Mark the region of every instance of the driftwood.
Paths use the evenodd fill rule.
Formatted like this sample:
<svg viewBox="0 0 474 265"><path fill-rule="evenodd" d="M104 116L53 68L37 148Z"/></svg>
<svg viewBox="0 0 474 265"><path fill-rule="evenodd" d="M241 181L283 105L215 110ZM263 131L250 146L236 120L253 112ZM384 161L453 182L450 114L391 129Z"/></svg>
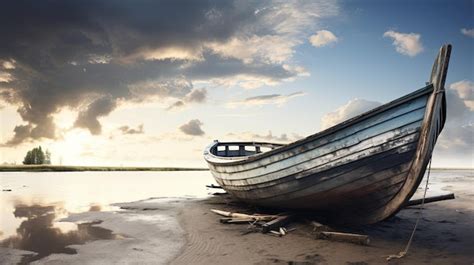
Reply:
<svg viewBox="0 0 474 265"><path fill-rule="evenodd" d="M321 231L323 232L318 232L316 236L317 236L318 239L325 239L337 241L345 242L363 245L369 245L370 241L369 237L366 235L355 234L349 233L335 232L331 232Z"/></svg>
<svg viewBox="0 0 474 265"><path fill-rule="evenodd" d="M285 236L289 232L295 230L293 229L287 230L286 228L282 227L281 226L278 230L278 231L273 230L269 230L268 233L268 234L273 235L280 237Z"/></svg>
<svg viewBox="0 0 474 265"><path fill-rule="evenodd" d="M222 187L218 185L210 184L211 185L206 185L207 188L222 189L224 189Z"/></svg>
<svg viewBox="0 0 474 265"><path fill-rule="evenodd" d="M337 232L333 232L331 228L318 222L312 221L311 223L313 227L313 231L315 232L316 236L316 238L320 239L324 239L351 243L363 245L367 245L370 243L370 239L367 235L363 235L350 233Z"/></svg>
<svg viewBox="0 0 474 265"><path fill-rule="evenodd" d="M255 221L251 218L221 218L220 221L222 223L247 223Z"/></svg>
<svg viewBox="0 0 474 265"><path fill-rule="evenodd" d="M269 233L270 235L274 235L280 237L283 235L279 232L272 230L270 230Z"/></svg>
<svg viewBox="0 0 474 265"><path fill-rule="evenodd" d="M223 216L228 217L234 220L234 222L238 220L246 220L241 222L258 221L269 221L274 219L278 217L279 216L273 215L251 215L239 213L234 213L215 209L211 209L211 211L219 215Z"/></svg>
<svg viewBox="0 0 474 265"><path fill-rule="evenodd" d="M312 221L311 224L313 227L313 231L316 232L329 231L331 230L330 227L327 226L322 224L315 221Z"/></svg>
<svg viewBox="0 0 474 265"><path fill-rule="evenodd" d="M428 203L440 201L445 200L455 199L455 197L453 193L449 193L449 194L442 195L429 197L426 197L423 202L423 199L417 199L408 201L405 205L405 207L411 206L420 205L423 203L426 204Z"/></svg>
<svg viewBox="0 0 474 265"><path fill-rule="evenodd" d="M210 194L214 196L219 196L228 195L228 193L226 192L215 192L213 193Z"/></svg>
<svg viewBox="0 0 474 265"><path fill-rule="evenodd" d="M258 231L280 237L285 235L289 232L296 229L287 229L283 226L289 223L293 216L291 215L269 215L255 214L251 215L249 214L237 213L219 210L215 209L211 209L211 211L219 215L224 216L224 218L220 218L220 222L225 224L234 223L250 223L249 229L241 234L246 234Z"/></svg>
<svg viewBox="0 0 474 265"><path fill-rule="evenodd" d="M272 220L262 225L262 233L267 233L272 230L276 230L284 226L291 221L292 217L291 215L284 215L280 216L277 216Z"/></svg>
<svg viewBox="0 0 474 265"><path fill-rule="evenodd" d="M295 230L293 229L286 230L285 226L293 219L294 215L289 214L285 215L267 215L253 214L253 215L219 210L215 209L211 209L211 211L225 217L220 219L220 223L251 223L249 231L244 232L243 234L258 231L259 227L260 227L262 233L267 233L274 236L284 236L289 232ZM316 237L319 239L325 239L339 241L364 245L368 245L370 242L369 236L365 235L329 231L331 228L318 222L312 221L313 231L316 232Z"/></svg>

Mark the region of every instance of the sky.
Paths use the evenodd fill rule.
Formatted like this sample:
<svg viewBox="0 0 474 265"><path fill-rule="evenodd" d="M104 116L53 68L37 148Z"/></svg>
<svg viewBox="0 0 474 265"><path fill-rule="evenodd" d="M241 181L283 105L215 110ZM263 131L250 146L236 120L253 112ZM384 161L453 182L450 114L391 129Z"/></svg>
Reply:
<svg viewBox="0 0 474 265"><path fill-rule="evenodd" d="M453 49L446 84L448 107L448 119L433 155L433 165L439 167L474 167L473 151L474 133L474 34L474 1L240 1L207 0L199 1L150 1L146 0L110 1L101 0L75 1L46 1L5 1L0 10L0 162L20 164L26 152L38 145L51 151L53 164L119 166L183 166L206 167L201 151L214 140L249 140L288 143L309 135L423 87L429 78L431 67L441 45L451 42Z"/></svg>

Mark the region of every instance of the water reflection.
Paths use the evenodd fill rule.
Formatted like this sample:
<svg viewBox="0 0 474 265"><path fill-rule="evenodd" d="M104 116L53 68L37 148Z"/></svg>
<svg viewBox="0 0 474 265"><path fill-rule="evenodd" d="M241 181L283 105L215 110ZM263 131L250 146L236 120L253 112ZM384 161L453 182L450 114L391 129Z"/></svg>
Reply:
<svg viewBox="0 0 474 265"><path fill-rule="evenodd" d="M90 240L113 237L110 231L101 229L91 224L78 225L68 222L57 222L57 220L66 217L72 213L77 213L101 211L119 211L118 207L110 205L114 203L135 201L153 197L184 197L188 196L201 197L207 196L205 185L213 182L212 177L208 171L170 171L168 172L5 172L0 172L0 181L2 188L12 189L12 192L0 192L0 246L6 246L34 251L41 254L31 257L35 260L55 252L68 253L74 253L74 249L66 247L70 244L79 244L86 240Z"/></svg>
<svg viewBox="0 0 474 265"><path fill-rule="evenodd" d="M65 217L71 213L79 213L98 210L100 205L100 211L116 211L119 207L109 206L113 203L135 201L153 197L203 197L207 196L206 184L215 183L208 171L173 171L153 172L148 172L0 172L0 182L2 188L12 189L12 192L0 192L0 230L4 233L0 237L0 241L15 234L22 220L14 217L12 213L18 203L29 205L37 204L42 205L50 205L59 202L63 203L62 207L66 210Z"/></svg>
<svg viewBox="0 0 474 265"><path fill-rule="evenodd" d="M40 259L53 253L77 254L76 250L67 246L75 244L83 244L88 241L103 239L113 239L117 236L110 230L95 226L94 225L101 222L77 224L75 229L64 232L55 222L57 215L63 213L64 209L57 205L16 205L13 213L16 218L24 219L16 230L16 234L7 238L0 242L0 246L26 250L35 252L38 254L25 256L20 263L25 264Z"/></svg>

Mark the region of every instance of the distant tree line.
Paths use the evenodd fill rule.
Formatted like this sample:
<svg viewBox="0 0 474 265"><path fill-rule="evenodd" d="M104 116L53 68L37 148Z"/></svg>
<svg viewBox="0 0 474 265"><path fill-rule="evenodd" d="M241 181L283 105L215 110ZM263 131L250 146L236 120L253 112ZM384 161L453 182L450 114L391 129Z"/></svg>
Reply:
<svg viewBox="0 0 474 265"><path fill-rule="evenodd" d="M41 146L37 147L32 149L33 150L28 151L23 161L23 164L28 165L49 164L51 164L51 154L47 149L44 153L43 151L41 147Z"/></svg>

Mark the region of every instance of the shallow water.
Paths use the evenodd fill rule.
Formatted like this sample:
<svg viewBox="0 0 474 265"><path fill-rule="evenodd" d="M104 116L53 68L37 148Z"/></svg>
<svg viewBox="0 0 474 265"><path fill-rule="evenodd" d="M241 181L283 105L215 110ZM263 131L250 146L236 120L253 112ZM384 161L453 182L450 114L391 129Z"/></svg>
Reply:
<svg viewBox="0 0 474 265"><path fill-rule="evenodd" d="M474 184L474 170L470 169L463 169L461 170L432 170L429 177L428 189L426 195L427 196L433 196L450 193L451 192L455 193L460 193L467 194L467 196L473 196L474 192L473 190ZM426 184L427 176L426 172L425 175L416 192L412 199L421 198L423 195Z"/></svg>
<svg viewBox="0 0 474 265"><path fill-rule="evenodd" d="M0 191L0 246L33 251L40 254L27 256L22 261L27 262L39 259L52 253L60 253L75 254L75 249L67 246L99 239L112 239L123 236L91 223L78 224L69 222L58 221L73 213L92 211L98 211L119 210L112 203L136 201L153 197L188 197L201 198L207 196L210 191L205 188L206 184L215 183L209 171L184 171L182 172L6 172L0 173L0 190L12 190L10 191ZM436 171L431 172L428 196L443 194L455 191L461 191L468 197L473 196L472 189L474 182L474 172L470 170ZM426 176L414 197L422 197Z"/></svg>
<svg viewBox="0 0 474 265"><path fill-rule="evenodd" d="M52 253L63 253L74 254L74 249L65 247L72 244L81 244L87 241L99 239L112 239L116 237L112 231L88 223L80 224L58 221L72 213L91 211L118 210L111 203L135 201L155 197L193 197L198 198L207 196L210 191L206 189L205 184L215 183L209 171L177 171L175 172L4 172L0 173L0 246L34 251L41 254L25 260L31 261Z"/></svg>

